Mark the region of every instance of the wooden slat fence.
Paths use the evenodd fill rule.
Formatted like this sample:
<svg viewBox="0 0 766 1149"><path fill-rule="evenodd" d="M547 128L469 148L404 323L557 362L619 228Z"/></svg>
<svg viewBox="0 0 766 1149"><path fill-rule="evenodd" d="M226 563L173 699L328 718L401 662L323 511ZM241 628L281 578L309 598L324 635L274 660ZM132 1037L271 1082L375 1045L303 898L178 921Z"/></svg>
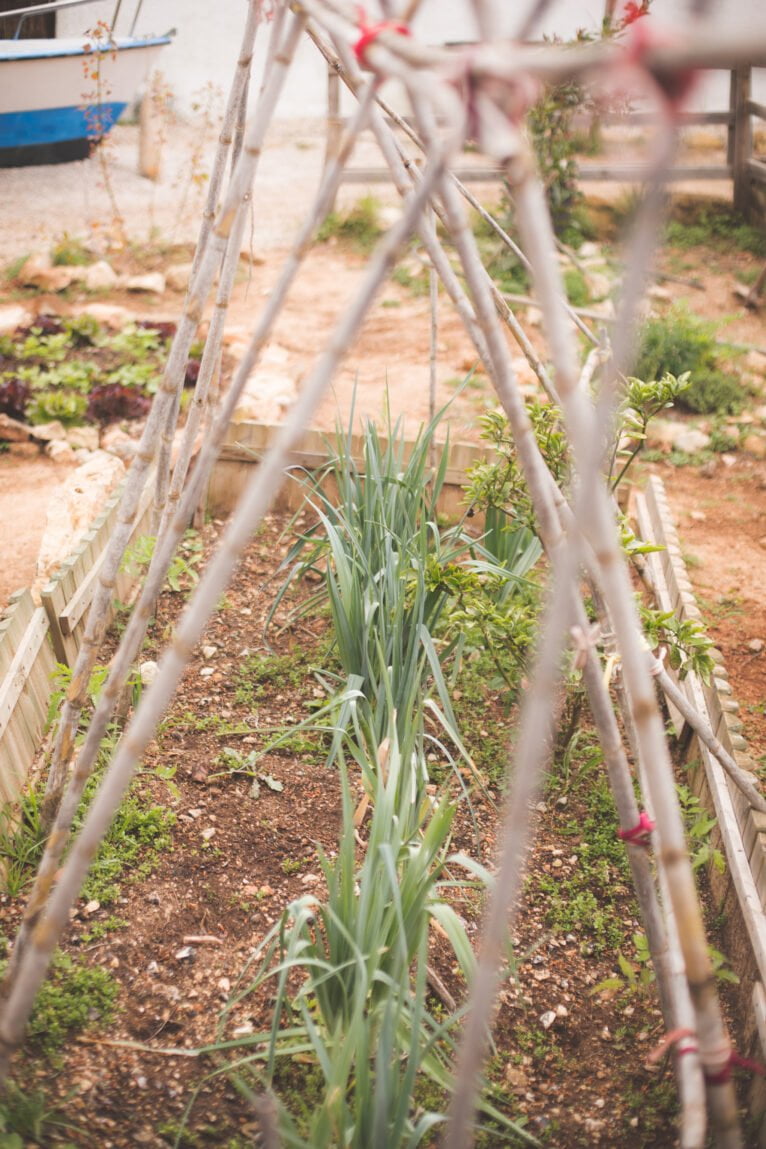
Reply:
<svg viewBox="0 0 766 1149"><path fill-rule="evenodd" d="M754 810L697 736L691 737L685 750L689 786L699 798L703 807L714 814L717 820L710 844L722 851L727 863L723 873L711 862L706 870L714 907L720 921L725 953L740 982L735 992L738 1008L737 1052L763 1063L766 1059L766 833L766 816ZM659 582L662 609L667 602L680 618L701 619L686 571L663 484L657 476L650 477L646 490L635 498L635 509L639 535L666 548L652 557L652 573ZM754 763L747 753L741 722L721 654L716 652L716 667L709 686L691 673L682 682L691 703L708 718L710 727L741 768L752 771ZM756 1080L751 1089L750 1108L761 1129L759 1144L766 1144L766 1087Z"/></svg>
<svg viewBox="0 0 766 1149"><path fill-rule="evenodd" d="M73 552L41 593L42 605L36 606L29 589L17 592L0 618L0 807L15 803L22 793L32 765L41 745L47 722L56 664L73 665L84 630L87 612L97 585L97 578L107 542L116 523L120 492L114 495ZM148 533L152 504L152 484L148 482L131 537L131 545L140 535ZM136 575L120 573L115 590L115 598L126 602L130 600L138 580Z"/></svg>
<svg viewBox="0 0 766 1149"><path fill-rule="evenodd" d="M727 130L726 163L687 165L677 165L663 175L666 182L724 180L733 180L733 206L746 217L755 217L761 210L755 186L766 184L766 160L754 155L752 118L766 120L766 105L751 99L753 66L763 67L766 62L760 58L738 69L711 68L710 71L730 71L729 108L716 111L689 111L679 117L682 126L724 125ZM326 125L325 164L338 156L345 121L340 110L340 77L332 66L328 66L328 107ZM586 181L641 182L646 178L646 167L639 164L602 163L587 161L578 166L578 180ZM467 162L455 172L465 183L502 181L502 172L497 166L486 162L479 164ZM346 166L342 182L371 184L391 182L390 173L386 167ZM622 124L629 127L658 124L655 112L636 111L617 114L605 112L599 119L604 124Z"/></svg>
<svg viewBox="0 0 766 1149"><path fill-rule="evenodd" d="M121 492L116 492L72 553L41 592L41 599L47 613L53 646L58 661L73 667L85 628L88 610L98 585L98 578L107 543L115 526ZM152 483L147 483L131 535L129 547L141 536L149 533L152 504ZM136 580L124 572L120 572L114 590L114 601L126 602L129 598Z"/></svg>

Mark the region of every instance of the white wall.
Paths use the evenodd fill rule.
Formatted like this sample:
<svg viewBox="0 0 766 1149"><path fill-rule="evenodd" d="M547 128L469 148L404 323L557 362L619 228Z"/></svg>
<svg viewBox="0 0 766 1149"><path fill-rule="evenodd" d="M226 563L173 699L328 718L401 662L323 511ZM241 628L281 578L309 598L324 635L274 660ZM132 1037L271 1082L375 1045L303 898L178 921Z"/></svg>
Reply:
<svg viewBox="0 0 766 1149"><path fill-rule="evenodd" d="M136 30L139 34L160 33L174 27L178 30L172 45L163 51L160 66L176 97L179 112L189 115L195 99L211 81L226 93L238 52L246 0L144 0ZM326 65L308 39L302 44L276 113L281 117L295 118L322 116L326 109ZM429 42L439 43L475 39L476 31L468 0L425 0L413 26L417 36ZM552 0L543 20L534 26L533 35L554 34L565 39L573 36L578 28L599 29L604 9L603 0ZM749 28L766 25L766 0L710 0L714 13ZM80 35L98 19L110 19L115 8L112 0L58 13L59 35ZM728 104L728 74L710 74L694 93L694 106L706 110L723 110ZM687 0L653 0L652 19L670 22L689 7ZM263 24L258 32L254 71L256 89L266 55L269 26ZM523 4L507 3L509 35L518 28L519 12L532 7L531 0ZM136 0L123 0L117 33L128 32ZM754 77L755 98L766 103L766 70Z"/></svg>

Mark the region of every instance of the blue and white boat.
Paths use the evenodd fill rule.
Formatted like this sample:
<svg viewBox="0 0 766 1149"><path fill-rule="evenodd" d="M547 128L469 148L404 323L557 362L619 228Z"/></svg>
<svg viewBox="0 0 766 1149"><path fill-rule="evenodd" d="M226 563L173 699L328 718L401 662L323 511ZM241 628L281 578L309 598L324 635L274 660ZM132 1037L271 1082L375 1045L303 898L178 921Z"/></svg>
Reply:
<svg viewBox="0 0 766 1149"><path fill-rule="evenodd" d="M80 38L0 40L0 166L9 167L62 162L85 158L95 144L106 135L128 104L134 100L164 45L170 42L170 34L148 38L130 35L95 39ZM0 13L5 18L18 16L21 23L26 15L76 6L89 0L66 0L62 3L39 5Z"/></svg>

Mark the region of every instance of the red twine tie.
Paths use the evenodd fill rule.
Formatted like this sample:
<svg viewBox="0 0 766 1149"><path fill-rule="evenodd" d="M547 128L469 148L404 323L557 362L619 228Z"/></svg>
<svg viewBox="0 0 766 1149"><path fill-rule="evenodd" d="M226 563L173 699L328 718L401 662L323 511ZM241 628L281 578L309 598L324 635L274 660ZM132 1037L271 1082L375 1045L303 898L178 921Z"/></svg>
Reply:
<svg viewBox="0 0 766 1149"><path fill-rule="evenodd" d="M715 1073L705 1072L704 1076L707 1083L714 1086L727 1084L730 1080L733 1068L741 1068L749 1072L762 1076L766 1076L766 1066L755 1060L743 1057L732 1049L727 1062L719 1072Z"/></svg>
<svg viewBox="0 0 766 1149"><path fill-rule="evenodd" d="M372 68L366 59L366 51L382 32L392 32L404 36L411 36L410 28L405 24L387 20L368 25L366 21L366 15L363 8L358 8L358 24L360 35L353 48L355 56L361 67Z"/></svg>
<svg viewBox="0 0 766 1149"><path fill-rule="evenodd" d="M656 70L649 73L660 91L670 115L674 117L680 111L696 80L696 72L692 69L662 71ZM656 30L649 20L634 17L630 23L630 37L626 44L628 63L644 67L646 55L652 48L667 44L671 41L671 37Z"/></svg>
<svg viewBox="0 0 766 1149"><path fill-rule="evenodd" d="M619 829L618 834L619 838L629 844L644 846L649 846L651 832L655 829L655 825L651 820L646 812L641 811L637 825L627 830Z"/></svg>
<svg viewBox="0 0 766 1149"><path fill-rule="evenodd" d="M694 1031L687 1028L678 1028L667 1033L661 1043L648 1055L647 1062L650 1065L656 1064L675 1046L676 1055L680 1057L687 1054L698 1053L698 1047Z"/></svg>

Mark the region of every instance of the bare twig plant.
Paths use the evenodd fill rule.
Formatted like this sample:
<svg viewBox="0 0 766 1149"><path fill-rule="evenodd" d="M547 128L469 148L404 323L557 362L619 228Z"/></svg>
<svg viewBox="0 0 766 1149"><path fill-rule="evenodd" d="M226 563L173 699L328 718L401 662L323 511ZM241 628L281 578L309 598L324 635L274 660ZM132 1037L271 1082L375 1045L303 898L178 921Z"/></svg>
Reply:
<svg viewBox="0 0 766 1149"><path fill-rule="evenodd" d="M732 1050L718 1001L655 688L654 666L645 649L605 468L622 386L630 366L637 310L661 220L661 180L670 161L690 68L753 59L754 43L766 58L766 28L714 27L698 17L673 35L628 37L564 50L557 45L530 46L503 38L517 32L500 0L472 0L481 42L465 52L424 46L405 27L418 4L399 14L382 2L383 23L370 26L346 0L277 1L264 83L224 192L226 157L241 121L260 2L251 0L181 323L123 498L119 527L110 547L58 732L47 791L46 817L55 823L14 952L0 1022L0 1076L5 1076L56 944L97 847L239 557L281 483L288 455L322 398L403 246L417 234L431 263L431 303L435 316L437 278L463 321L507 415L552 573L530 689L525 693L497 865L455 1066L445 1146L460 1149L472 1145L476 1101L499 975L534 831L529 815L551 755L562 696L563 666L570 657L581 667L610 779L655 969L666 1030L695 1033L695 1047L676 1057L682 1149L704 1149L709 1109L716 1145L728 1149L743 1145L731 1076ZM116 697L130 668L177 542L199 498L241 390L258 360L318 226L330 208L358 133L370 126L403 200L401 218L382 239L361 284L320 354L279 436L243 496L118 747L78 835L63 859L70 828ZM522 126L539 84L574 79L606 85L617 75L653 87L664 124L647 167L647 189L627 255L621 304L610 347L603 346L567 305L550 216ZM253 329L250 345L229 391L210 408L223 327L260 151L285 77L305 31L360 100L336 158L326 168L312 208ZM520 256L529 268L542 314L550 366L543 362L483 267L465 206L476 203L451 172L452 160L470 135L503 166L521 235ZM156 503L159 537L145 587L124 636L62 802L90 670L103 637L105 609L142 490L157 456ZM573 461L572 486L562 492L544 462L511 364L508 329L545 389L562 409ZM200 377L175 474L170 464L186 358L216 273L220 279ZM630 746L624 747L581 595L586 580L620 660ZM388 77L400 79L408 93L413 120L405 123L377 100L378 86ZM723 764L761 810L763 798L733 762ZM576 329L597 348L581 368ZM444 250L434 219L447 231L461 272ZM651 814L657 874L646 851L650 829L643 807ZM204 427L196 468L188 475L193 443ZM628 757L633 757L643 798L637 801ZM537 2L521 22L523 28L546 4ZM412 148L425 150L426 165L415 164ZM493 223L503 243L515 242ZM708 746L721 757L711 731Z"/></svg>

